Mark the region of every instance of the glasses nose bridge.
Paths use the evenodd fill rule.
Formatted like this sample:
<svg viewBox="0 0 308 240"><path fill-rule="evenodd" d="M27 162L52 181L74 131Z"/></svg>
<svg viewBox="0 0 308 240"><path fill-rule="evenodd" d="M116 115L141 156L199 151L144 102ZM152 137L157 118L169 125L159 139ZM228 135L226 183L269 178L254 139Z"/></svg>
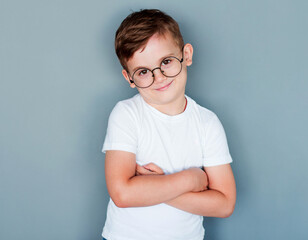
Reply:
<svg viewBox="0 0 308 240"><path fill-rule="evenodd" d="M161 67L157 67L151 70L153 79L155 76L154 75L154 71L157 69L159 69L162 74L163 74L163 70L162 72Z"/></svg>

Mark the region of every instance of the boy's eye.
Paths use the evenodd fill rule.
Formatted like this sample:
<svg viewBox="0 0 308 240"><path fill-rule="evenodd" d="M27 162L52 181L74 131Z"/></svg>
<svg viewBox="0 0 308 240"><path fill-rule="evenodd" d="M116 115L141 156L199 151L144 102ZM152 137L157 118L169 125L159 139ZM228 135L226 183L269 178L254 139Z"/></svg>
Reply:
<svg viewBox="0 0 308 240"><path fill-rule="evenodd" d="M172 59L168 58L167 58L162 61L162 65L167 65L171 63L172 61Z"/></svg>
<svg viewBox="0 0 308 240"><path fill-rule="evenodd" d="M138 76L142 76L146 75L149 71L148 69L142 69L138 70L137 74Z"/></svg>

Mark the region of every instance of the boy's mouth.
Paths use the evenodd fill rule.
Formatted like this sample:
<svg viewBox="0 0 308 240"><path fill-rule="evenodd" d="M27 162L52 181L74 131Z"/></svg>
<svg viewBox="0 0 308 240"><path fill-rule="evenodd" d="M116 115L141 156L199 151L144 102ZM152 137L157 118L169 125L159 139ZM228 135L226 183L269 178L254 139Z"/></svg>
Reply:
<svg viewBox="0 0 308 240"><path fill-rule="evenodd" d="M162 91L163 91L169 88L169 86L173 83L173 79L170 83L160 88L159 88L155 90Z"/></svg>

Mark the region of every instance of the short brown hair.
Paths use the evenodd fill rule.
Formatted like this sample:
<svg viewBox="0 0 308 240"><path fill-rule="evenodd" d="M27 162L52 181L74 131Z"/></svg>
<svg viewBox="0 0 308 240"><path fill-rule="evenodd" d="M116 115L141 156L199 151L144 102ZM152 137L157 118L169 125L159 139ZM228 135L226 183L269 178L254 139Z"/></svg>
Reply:
<svg viewBox="0 0 308 240"><path fill-rule="evenodd" d="M115 39L115 50L120 62L124 69L127 69L126 64L128 60L132 57L135 52L142 47L145 46L149 39L155 34L163 35L169 32L173 37L177 45L181 48L185 45L179 27L177 23L173 18L161 11L157 9L145 9L137 12L134 12L127 16L123 21L116 32Z"/></svg>

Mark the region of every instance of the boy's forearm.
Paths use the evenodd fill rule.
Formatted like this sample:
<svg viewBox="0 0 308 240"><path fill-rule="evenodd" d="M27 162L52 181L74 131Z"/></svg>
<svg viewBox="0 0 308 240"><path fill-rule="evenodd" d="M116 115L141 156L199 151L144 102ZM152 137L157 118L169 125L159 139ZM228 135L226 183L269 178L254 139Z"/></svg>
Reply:
<svg viewBox="0 0 308 240"><path fill-rule="evenodd" d="M214 190L207 190L202 192L188 192L181 195L173 199L166 202L165 203L169 205L184 211L189 212L193 214L210 217L222 217L222 218L230 216L233 212L235 203L235 199L229 198L222 193L218 191Z"/></svg>
<svg viewBox="0 0 308 240"><path fill-rule="evenodd" d="M192 183L189 173L185 171L180 172L168 175L147 175L135 176L129 179L122 191L120 199L116 204L120 207L141 207L154 205L162 203L168 201L177 197L187 192L192 191Z"/></svg>

